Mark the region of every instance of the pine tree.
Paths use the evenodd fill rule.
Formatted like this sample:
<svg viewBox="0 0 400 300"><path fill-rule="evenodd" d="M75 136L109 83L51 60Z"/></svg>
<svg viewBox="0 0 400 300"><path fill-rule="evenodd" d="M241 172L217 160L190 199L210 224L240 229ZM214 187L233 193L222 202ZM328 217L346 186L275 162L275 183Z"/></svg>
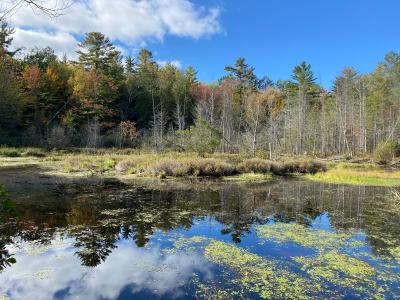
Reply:
<svg viewBox="0 0 400 300"><path fill-rule="evenodd" d="M105 71L111 67L115 62L119 62L121 58L121 54L120 53L111 42L105 35L99 32L91 32L87 33L84 40L79 46L82 50L78 51L79 59L79 63L83 65L84 67L89 69L93 69L97 71Z"/></svg>
<svg viewBox="0 0 400 300"><path fill-rule="evenodd" d="M10 28L7 22L3 21L0 18L0 54L4 54L8 55L12 57L22 49L20 48L19 48L13 51L10 51L10 47L12 43L13 39L12 35L13 35L15 31L14 28Z"/></svg>

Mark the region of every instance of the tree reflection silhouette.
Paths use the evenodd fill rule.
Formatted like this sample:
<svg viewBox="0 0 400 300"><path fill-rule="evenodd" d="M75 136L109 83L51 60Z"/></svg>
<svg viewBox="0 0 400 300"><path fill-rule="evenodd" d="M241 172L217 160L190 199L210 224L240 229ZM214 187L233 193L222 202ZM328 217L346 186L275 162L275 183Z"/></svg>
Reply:
<svg viewBox="0 0 400 300"><path fill-rule="evenodd" d="M334 230L364 229L372 246L378 249L389 245L375 238L382 235L390 239L390 245L400 245L400 231L399 212L392 210L388 211L386 193L383 189L334 186L313 182L281 181L272 184L254 185L221 184L217 189L207 189L198 191L169 189L157 190L129 187L108 187L104 190L100 187L65 195L61 202L59 196L45 200L32 198L32 201L16 202L16 208L23 212L17 220L9 216L6 222L1 225L1 234L5 242L17 237L25 241L33 241L45 244L50 243L56 234L74 239L75 252L84 266L94 267L104 262L117 246L119 240L132 240L138 248L146 246L157 231L169 232L178 229L190 229L197 220L209 219L218 221L222 226L221 234L230 235L233 242L241 243L244 237L250 234L253 225L271 222L294 222L309 226L323 214L328 215ZM6 261L8 253L3 241L0 254L3 261L3 267L9 266Z"/></svg>
<svg viewBox="0 0 400 300"><path fill-rule="evenodd" d="M9 194L5 190L4 186L0 184L0 229L3 227L7 220L11 218L15 218L18 216L18 212L15 207L14 202L9 198ZM13 264L16 263L16 260L6 247L6 246L12 242L11 238L7 235L4 235L1 229L0 235L0 272Z"/></svg>

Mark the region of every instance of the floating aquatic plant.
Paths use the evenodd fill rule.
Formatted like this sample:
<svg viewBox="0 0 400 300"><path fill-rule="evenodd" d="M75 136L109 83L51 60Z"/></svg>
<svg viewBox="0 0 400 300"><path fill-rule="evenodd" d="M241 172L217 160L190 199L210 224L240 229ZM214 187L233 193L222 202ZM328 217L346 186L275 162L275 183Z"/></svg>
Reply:
<svg viewBox="0 0 400 300"><path fill-rule="evenodd" d="M291 242L305 247L319 249L326 249L339 248L345 246L352 246L354 247L363 245L363 243L352 238L352 236L345 233L329 232L319 229L312 228L293 223L277 223L273 224L256 226L256 229L258 236L266 240L281 243L286 243Z"/></svg>

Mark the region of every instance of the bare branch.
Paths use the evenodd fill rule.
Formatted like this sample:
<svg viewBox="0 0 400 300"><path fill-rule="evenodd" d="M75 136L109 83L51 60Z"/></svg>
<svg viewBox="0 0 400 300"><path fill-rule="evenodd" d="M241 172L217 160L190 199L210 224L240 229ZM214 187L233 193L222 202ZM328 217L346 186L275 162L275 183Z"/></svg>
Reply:
<svg viewBox="0 0 400 300"><path fill-rule="evenodd" d="M29 7L36 13L43 13L51 17L57 17L63 14L67 8L71 6L73 2L72 0L7 0L9 1L4 1L0 7L0 19L3 19L13 14L23 7Z"/></svg>

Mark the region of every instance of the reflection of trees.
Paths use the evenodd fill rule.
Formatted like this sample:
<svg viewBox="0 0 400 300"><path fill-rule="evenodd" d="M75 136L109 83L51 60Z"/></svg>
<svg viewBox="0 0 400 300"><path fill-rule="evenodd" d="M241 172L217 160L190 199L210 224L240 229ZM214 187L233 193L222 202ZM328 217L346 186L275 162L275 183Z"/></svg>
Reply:
<svg viewBox="0 0 400 300"><path fill-rule="evenodd" d="M74 245L77 249L76 254L81 260L82 264L89 267L93 267L98 265L105 260L112 251L112 249L116 248L115 241L116 241L116 237L115 233L104 233L103 229L97 232L90 229L88 230L84 230L80 232L75 236L76 240Z"/></svg>
<svg viewBox="0 0 400 300"><path fill-rule="evenodd" d="M5 225L3 225L7 220L15 218L19 215L13 201L9 197L8 193L7 193L4 188L0 183L0 230ZM10 236L0 232L0 272L13 264L16 263L16 260L6 247L6 245L12 242ZM5 230L5 232L9 232L9 230Z"/></svg>
<svg viewBox="0 0 400 300"><path fill-rule="evenodd" d="M20 221L1 228L2 233L9 237L18 237L23 240L49 243L55 234L61 233L75 240L76 254L85 266L95 266L104 261L116 246L119 239L132 240L139 247L145 246L156 231L169 231L181 228L188 229L192 227L194 220L211 216L223 225L222 234L229 234L234 242L240 243L243 236L249 234L253 225L271 221L280 222L295 222L309 226L324 213L330 217L331 224L336 230L365 229L373 247L384 247L388 245L376 240L375 236L382 236L382 230L391 241L400 234L399 213L387 212L385 197L386 191L382 189L323 185L325 184L292 180L284 180L271 184L242 185L232 184L223 184L218 188L199 191L165 189L161 191L136 188L107 187L102 189L83 191L62 196L64 201L60 201L59 196L43 200L35 199L21 203L16 202L23 214Z"/></svg>
<svg viewBox="0 0 400 300"><path fill-rule="evenodd" d="M0 240L0 271L1 271L7 267L11 266L12 263L13 265L16 261L14 257L9 252L6 248L6 243L4 240Z"/></svg>

